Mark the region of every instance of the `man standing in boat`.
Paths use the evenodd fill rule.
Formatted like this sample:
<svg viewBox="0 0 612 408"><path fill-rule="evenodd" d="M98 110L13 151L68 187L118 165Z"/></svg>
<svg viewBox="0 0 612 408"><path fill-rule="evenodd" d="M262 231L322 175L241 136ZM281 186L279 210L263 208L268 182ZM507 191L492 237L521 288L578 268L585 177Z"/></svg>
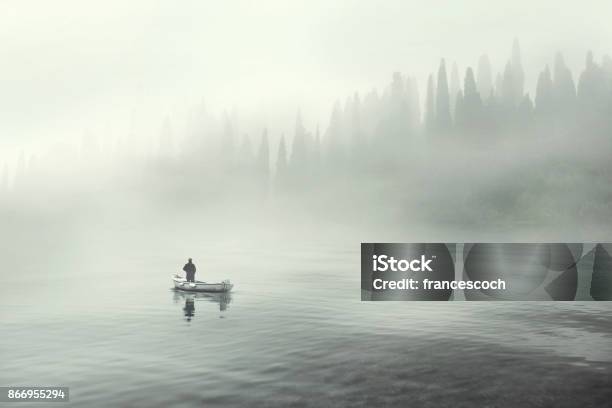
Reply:
<svg viewBox="0 0 612 408"><path fill-rule="evenodd" d="M189 257L188 262L188 263L184 265L183 270L186 274L186 280L189 282L195 282L195 276L196 268L195 264L192 263L192 259L190 258Z"/></svg>

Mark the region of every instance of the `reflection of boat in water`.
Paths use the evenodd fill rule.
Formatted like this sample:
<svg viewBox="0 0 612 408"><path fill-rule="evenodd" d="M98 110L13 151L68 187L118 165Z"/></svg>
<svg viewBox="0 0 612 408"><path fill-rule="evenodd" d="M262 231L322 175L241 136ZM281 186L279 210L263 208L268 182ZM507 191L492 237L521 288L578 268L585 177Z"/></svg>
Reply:
<svg viewBox="0 0 612 408"><path fill-rule="evenodd" d="M218 304L220 311L225 311L231 302L231 294L228 292L208 293L204 292L187 292L175 289L173 289L174 295L173 297L175 304L182 300L186 301L183 309L186 318L189 322L194 317L195 311L195 301L206 301Z"/></svg>
<svg viewBox="0 0 612 408"><path fill-rule="evenodd" d="M189 282L184 278L177 274L173 274L172 278L175 288L182 291L193 292L212 292L216 293L225 292L229 292L233 288L233 284L228 280L222 282L216 283L210 283L199 281Z"/></svg>

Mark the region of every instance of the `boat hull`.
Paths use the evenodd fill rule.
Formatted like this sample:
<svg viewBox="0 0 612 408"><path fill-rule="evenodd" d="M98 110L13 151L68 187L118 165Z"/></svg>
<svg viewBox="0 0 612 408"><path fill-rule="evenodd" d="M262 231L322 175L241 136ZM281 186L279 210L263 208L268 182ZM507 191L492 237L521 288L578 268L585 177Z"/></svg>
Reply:
<svg viewBox="0 0 612 408"><path fill-rule="evenodd" d="M182 291L189 292L209 292L218 293L229 292L233 288L233 284L229 282L229 280L217 283L210 283L199 281L191 282L187 282L185 278L174 275L172 278L175 288Z"/></svg>

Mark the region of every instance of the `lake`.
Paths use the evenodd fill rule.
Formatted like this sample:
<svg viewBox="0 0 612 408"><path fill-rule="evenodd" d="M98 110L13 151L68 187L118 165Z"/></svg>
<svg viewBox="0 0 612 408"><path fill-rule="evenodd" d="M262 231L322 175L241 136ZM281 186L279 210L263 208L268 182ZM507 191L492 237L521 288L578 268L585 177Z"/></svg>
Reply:
<svg viewBox="0 0 612 408"><path fill-rule="evenodd" d="M608 407L612 398L612 302L360 302L359 243L327 244L277 244L263 242L237 245L202 242L184 250L180 241L131 246L100 233L87 237L78 233L66 241L37 240L35 254L28 255L26 242L18 242L19 256L5 254L0 312L2 317L0 386L53 385L70 387L70 406L107 407L213 407L217 406L314 407L340 406L499 407ZM178 270L190 255L198 267L197 280L231 279L236 286L230 296L185 295L171 290L170 274Z"/></svg>

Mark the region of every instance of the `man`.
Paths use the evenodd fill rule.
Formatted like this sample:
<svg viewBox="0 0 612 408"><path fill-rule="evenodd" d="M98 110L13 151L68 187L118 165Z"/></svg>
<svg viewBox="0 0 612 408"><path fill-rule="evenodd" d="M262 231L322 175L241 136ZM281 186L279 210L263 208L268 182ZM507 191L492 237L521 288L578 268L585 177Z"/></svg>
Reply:
<svg viewBox="0 0 612 408"><path fill-rule="evenodd" d="M192 260L193 259L189 258L188 263L184 265L183 270L186 274L186 280L189 282L195 282L195 276L196 268L194 264L193 265Z"/></svg>

